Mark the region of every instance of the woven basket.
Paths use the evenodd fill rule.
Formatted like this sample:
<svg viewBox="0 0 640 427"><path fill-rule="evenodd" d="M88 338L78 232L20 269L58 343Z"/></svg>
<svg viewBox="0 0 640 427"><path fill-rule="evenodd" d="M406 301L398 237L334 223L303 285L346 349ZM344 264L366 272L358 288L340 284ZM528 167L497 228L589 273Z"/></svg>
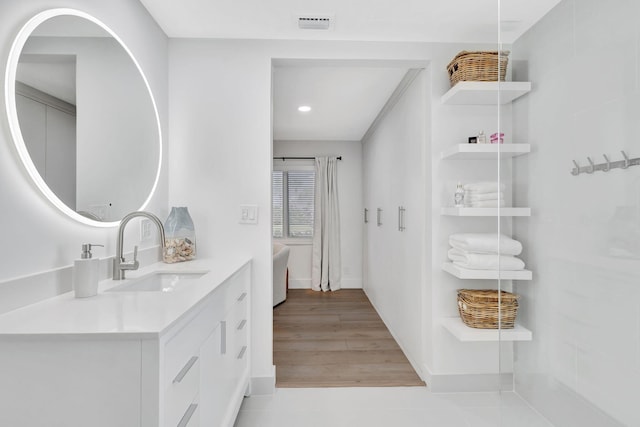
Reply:
<svg viewBox="0 0 640 427"><path fill-rule="evenodd" d="M460 81L499 81L504 81L508 62L509 51L477 51L473 52L463 51L456 55L447 67L449 75L450 81L452 87Z"/></svg>
<svg viewBox="0 0 640 427"><path fill-rule="evenodd" d="M509 292L501 291L500 304L498 300L498 291L486 289L482 290L458 289L458 308L461 319L469 327L481 329L513 329L518 307L518 295ZM499 319L499 310L500 312L500 322Z"/></svg>

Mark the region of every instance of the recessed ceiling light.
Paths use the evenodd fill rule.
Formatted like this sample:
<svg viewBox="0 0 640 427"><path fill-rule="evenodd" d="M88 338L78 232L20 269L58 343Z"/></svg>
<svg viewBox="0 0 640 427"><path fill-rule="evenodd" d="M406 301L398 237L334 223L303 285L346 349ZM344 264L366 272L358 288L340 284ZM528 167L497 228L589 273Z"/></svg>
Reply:
<svg viewBox="0 0 640 427"><path fill-rule="evenodd" d="M298 107L298 111L303 112L307 112L311 111L311 107L309 106L303 105Z"/></svg>

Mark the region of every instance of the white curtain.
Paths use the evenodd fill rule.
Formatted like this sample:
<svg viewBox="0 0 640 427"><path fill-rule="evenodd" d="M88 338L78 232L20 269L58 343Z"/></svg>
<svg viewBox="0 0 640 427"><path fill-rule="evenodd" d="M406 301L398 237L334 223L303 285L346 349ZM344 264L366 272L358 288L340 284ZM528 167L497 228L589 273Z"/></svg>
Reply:
<svg viewBox="0 0 640 427"><path fill-rule="evenodd" d="M340 225L339 206L338 202L337 165L337 157L317 157L315 161L315 209L313 247L312 289L318 291L335 291L341 288Z"/></svg>

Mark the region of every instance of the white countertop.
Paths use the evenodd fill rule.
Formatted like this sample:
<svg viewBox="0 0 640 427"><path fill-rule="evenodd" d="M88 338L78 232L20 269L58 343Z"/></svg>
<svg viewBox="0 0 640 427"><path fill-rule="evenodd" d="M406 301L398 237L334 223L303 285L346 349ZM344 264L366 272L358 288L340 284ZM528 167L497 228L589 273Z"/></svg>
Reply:
<svg viewBox="0 0 640 427"><path fill-rule="evenodd" d="M70 292L0 315L0 340L33 338L53 335L85 339L106 337L139 339L144 338L156 338L169 327L243 266L250 262L251 258L245 255L232 255L216 260L199 259L187 262L168 264L160 262L138 270L125 272L127 279L122 281L107 280L100 282L97 296L86 298L75 298L74 293ZM114 287L147 275L156 271L173 272L208 272L198 280L170 292L105 292Z"/></svg>

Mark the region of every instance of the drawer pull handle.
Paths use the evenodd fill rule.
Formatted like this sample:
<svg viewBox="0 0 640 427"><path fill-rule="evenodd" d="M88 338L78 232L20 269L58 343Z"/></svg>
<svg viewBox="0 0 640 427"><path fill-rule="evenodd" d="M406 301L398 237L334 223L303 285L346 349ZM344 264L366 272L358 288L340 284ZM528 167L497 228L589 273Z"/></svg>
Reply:
<svg viewBox="0 0 640 427"><path fill-rule="evenodd" d="M247 349L247 346L243 346L239 354L238 355L237 359L241 359L243 358L245 353Z"/></svg>
<svg viewBox="0 0 640 427"><path fill-rule="evenodd" d="M244 300L244 298L248 295L246 294L248 293L244 292L238 297L237 301L239 302Z"/></svg>
<svg viewBox="0 0 640 427"><path fill-rule="evenodd" d="M220 351L222 355L226 354L226 347L227 339L226 334L227 336L226 325L227 321L221 321L221 349Z"/></svg>
<svg viewBox="0 0 640 427"><path fill-rule="evenodd" d="M189 406L187 410L178 424L177 427L185 427L188 425L191 418L195 412L198 406L198 404L194 403Z"/></svg>
<svg viewBox="0 0 640 427"><path fill-rule="evenodd" d="M246 324L246 319L243 319L239 324L237 328L237 330L242 330Z"/></svg>
<svg viewBox="0 0 640 427"><path fill-rule="evenodd" d="M197 356L193 356L187 363L180 371L175 378L174 377L173 383L180 383L186 375L196 362L197 362L198 358Z"/></svg>

